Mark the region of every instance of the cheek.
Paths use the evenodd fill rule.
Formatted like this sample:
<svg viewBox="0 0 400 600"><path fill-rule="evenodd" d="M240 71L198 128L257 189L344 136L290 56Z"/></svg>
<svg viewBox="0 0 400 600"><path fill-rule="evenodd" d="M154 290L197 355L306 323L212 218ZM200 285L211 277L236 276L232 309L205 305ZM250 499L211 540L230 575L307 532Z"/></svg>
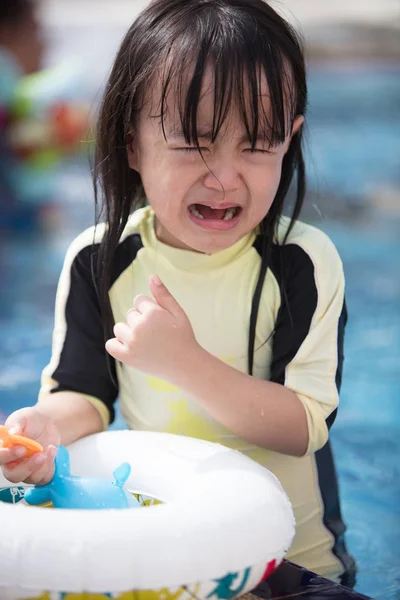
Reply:
<svg viewBox="0 0 400 600"><path fill-rule="evenodd" d="M282 160L280 160L277 165L275 165L271 175L271 193L274 198L278 188L280 183L282 172Z"/></svg>
<svg viewBox="0 0 400 600"><path fill-rule="evenodd" d="M282 160L267 164L260 168L255 179L254 191L258 201L257 204L261 204L263 206L270 206L276 194L281 178L281 174Z"/></svg>
<svg viewBox="0 0 400 600"><path fill-rule="evenodd" d="M195 170L176 157L166 155L161 152L150 152L142 157L140 170L142 181L146 195L150 203L157 212L167 215L170 211L175 211L197 180Z"/></svg>

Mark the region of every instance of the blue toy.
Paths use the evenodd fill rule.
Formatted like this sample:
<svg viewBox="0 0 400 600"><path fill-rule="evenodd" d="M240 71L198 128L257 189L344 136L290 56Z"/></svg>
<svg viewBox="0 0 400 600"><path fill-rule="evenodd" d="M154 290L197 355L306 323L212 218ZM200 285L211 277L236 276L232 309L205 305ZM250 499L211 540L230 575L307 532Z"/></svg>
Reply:
<svg viewBox="0 0 400 600"><path fill-rule="evenodd" d="M128 492L123 487L131 472L131 466L127 463L122 463L113 473L115 481L109 482L102 479L87 477L82 477L70 475L70 463L68 450L60 445L55 460L55 473L52 480L46 485L29 488L25 493L24 498L28 504L39 505L51 501L55 508L98 509L113 509L141 507L140 503Z"/></svg>

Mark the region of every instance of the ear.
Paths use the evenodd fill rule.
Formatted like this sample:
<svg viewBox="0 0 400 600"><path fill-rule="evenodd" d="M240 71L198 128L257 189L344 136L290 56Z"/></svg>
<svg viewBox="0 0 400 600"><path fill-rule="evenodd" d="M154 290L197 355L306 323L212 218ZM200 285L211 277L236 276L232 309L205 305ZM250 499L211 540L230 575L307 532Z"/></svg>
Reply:
<svg viewBox="0 0 400 600"><path fill-rule="evenodd" d="M295 135L300 129L304 122L304 116L302 115L297 115L294 120L293 125L291 136Z"/></svg>
<svg viewBox="0 0 400 600"><path fill-rule="evenodd" d="M291 134L287 137L285 141L284 152L285 156L288 151L293 137L300 129L304 122L304 116L302 115L297 115L294 120Z"/></svg>
<svg viewBox="0 0 400 600"><path fill-rule="evenodd" d="M130 133L127 136L127 147L126 145L127 152L127 156L129 167L134 170L138 171L138 165L139 167L138 161L137 150L135 150L134 145L134 140L133 135L134 134Z"/></svg>

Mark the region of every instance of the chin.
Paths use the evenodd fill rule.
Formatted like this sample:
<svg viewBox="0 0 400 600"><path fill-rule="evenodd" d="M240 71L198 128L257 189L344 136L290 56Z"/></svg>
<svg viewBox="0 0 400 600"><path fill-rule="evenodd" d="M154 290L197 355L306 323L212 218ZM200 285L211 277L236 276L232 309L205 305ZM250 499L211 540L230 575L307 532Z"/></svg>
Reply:
<svg viewBox="0 0 400 600"><path fill-rule="evenodd" d="M237 236L227 236L217 235L219 236L214 236L208 240L198 240L194 241L192 247L195 251L210 255L227 249L235 244L243 235Z"/></svg>

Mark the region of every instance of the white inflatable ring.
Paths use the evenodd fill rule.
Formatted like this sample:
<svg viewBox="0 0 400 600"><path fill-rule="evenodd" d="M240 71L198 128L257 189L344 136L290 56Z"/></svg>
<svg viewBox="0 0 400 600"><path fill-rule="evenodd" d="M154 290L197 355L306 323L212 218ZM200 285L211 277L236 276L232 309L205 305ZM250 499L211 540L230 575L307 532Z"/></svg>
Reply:
<svg viewBox="0 0 400 600"><path fill-rule="evenodd" d="M77 600L81 598L117 598L121 600L180 600L233 598L252 589L281 562L294 537L294 520L291 505L279 482L270 472L240 453L209 442L162 433L114 431L91 436L70 445L71 473L113 479L113 470L123 461L131 463L132 471L126 486L130 491L160 500L164 503L140 509L90 511L86 510L45 510L39 507L29 507L22 501L15 506L0 501L0 599L7 600L24 598ZM12 486L0 473L0 489Z"/></svg>

